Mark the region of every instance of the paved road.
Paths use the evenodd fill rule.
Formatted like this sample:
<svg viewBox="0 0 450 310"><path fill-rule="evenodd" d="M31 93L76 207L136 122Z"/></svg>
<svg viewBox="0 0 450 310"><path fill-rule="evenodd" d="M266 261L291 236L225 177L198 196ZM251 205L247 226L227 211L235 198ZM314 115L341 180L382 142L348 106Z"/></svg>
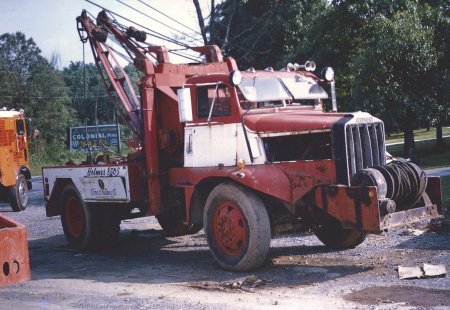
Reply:
<svg viewBox="0 0 450 310"><path fill-rule="evenodd" d="M429 169L425 170L426 174L432 176L438 176L443 177L441 176L446 176L450 175L450 167L440 167L442 168L437 168ZM450 165L450 162L449 163Z"/></svg>

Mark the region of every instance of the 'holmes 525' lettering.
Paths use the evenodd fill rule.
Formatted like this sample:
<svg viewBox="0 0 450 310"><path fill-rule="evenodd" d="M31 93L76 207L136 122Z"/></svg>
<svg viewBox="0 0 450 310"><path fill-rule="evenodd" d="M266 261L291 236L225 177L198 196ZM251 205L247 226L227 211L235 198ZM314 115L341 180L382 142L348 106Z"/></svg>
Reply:
<svg viewBox="0 0 450 310"><path fill-rule="evenodd" d="M111 177L118 176L121 168L117 167L98 168L96 167L89 167L87 173L87 177L103 177L107 176Z"/></svg>

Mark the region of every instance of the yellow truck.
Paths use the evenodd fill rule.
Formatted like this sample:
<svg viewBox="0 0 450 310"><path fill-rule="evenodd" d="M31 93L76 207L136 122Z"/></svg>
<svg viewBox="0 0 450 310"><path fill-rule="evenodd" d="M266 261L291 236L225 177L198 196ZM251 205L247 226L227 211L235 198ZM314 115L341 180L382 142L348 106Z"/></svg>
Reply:
<svg viewBox="0 0 450 310"><path fill-rule="evenodd" d="M26 118L22 110L19 111L2 109L0 112L0 201L9 201L14 212L22 211L26 208L28 201L28 190L32 188L31 181L31 174L29 168L29 160L28 141L31 137L30 120Z"/></svg>

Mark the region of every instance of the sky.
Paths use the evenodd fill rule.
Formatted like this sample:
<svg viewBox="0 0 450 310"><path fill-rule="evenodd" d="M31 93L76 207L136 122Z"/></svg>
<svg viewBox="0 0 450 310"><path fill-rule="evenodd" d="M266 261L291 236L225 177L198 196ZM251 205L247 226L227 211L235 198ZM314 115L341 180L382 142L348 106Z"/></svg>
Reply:
<svg viewBox="0 0 450 310"><path fill-rule="evenodd" d="M0 0L0 34L7 33L23 32L27 39L32 38L41 50L44 57L48 59L55 53L60 57L60 68L68 66L71 61L82 61L83 50L76 27L76 17L81 14L83 8L95 16L102 9L84 0ZM151 29L172 37L179 33L162 25L142 14L143 13L178 30L194 35L193 31L186 28L170 19L163 16L137 0L89 0ZM180 23L196 30L199 29L194 5L191 0L140 0L143 2L163 12ZM93 62L93 60L89 46L85 46L86 62ZM208 9L209 0L200 0L205 16ZM148 38L146 42L154 44L168 44L153 38ZM121 24L131 25L129 21L120 20ZM122 3L124 3L136 9L135 11Z"/></svg>

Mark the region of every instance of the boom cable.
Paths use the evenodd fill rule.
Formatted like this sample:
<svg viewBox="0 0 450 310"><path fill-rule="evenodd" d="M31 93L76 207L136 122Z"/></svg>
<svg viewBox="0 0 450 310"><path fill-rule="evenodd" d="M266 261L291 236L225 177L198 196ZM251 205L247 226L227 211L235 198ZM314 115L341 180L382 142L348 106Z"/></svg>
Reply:
<svg viewBox="0 0 450 310"><path fill-rule="evenodd" d="M198 30L192 29L192 28L185 25L181 23L175 19L162 12L161 11L146 3L141 0L137 0L140 2L151 9L157 12L173 21L182 26L192 31L197 34L202 35Z"/></svg>
<svg viewBox="0 0 450 310"><path fill-rule="evenodd" d="M182 35L192 39L193 40L192 43L196 41L200 43L200 39L192 36L175 28L170 26L165 23L160 21L153 17L135 8L130 5L125 3L121 0L115 0L133 10L158 23L168 28L181 34Z"/></svg>
<svg viewBox="0 0 450 310"><path fill-rule="evenodd" d="M152 33L155 33L160 36L160 39L163 39L174 44L188 48L190 48L190 46L186 44L171 38L163 34L153 30L140 24L129 19L102 6L95 3L90 0L85 0L86 2L91 3L91 4L100 8L113 15L115 15L123 19L140 27L149 31L150 31L149 35L156 37L158 37Z"/></svg>

